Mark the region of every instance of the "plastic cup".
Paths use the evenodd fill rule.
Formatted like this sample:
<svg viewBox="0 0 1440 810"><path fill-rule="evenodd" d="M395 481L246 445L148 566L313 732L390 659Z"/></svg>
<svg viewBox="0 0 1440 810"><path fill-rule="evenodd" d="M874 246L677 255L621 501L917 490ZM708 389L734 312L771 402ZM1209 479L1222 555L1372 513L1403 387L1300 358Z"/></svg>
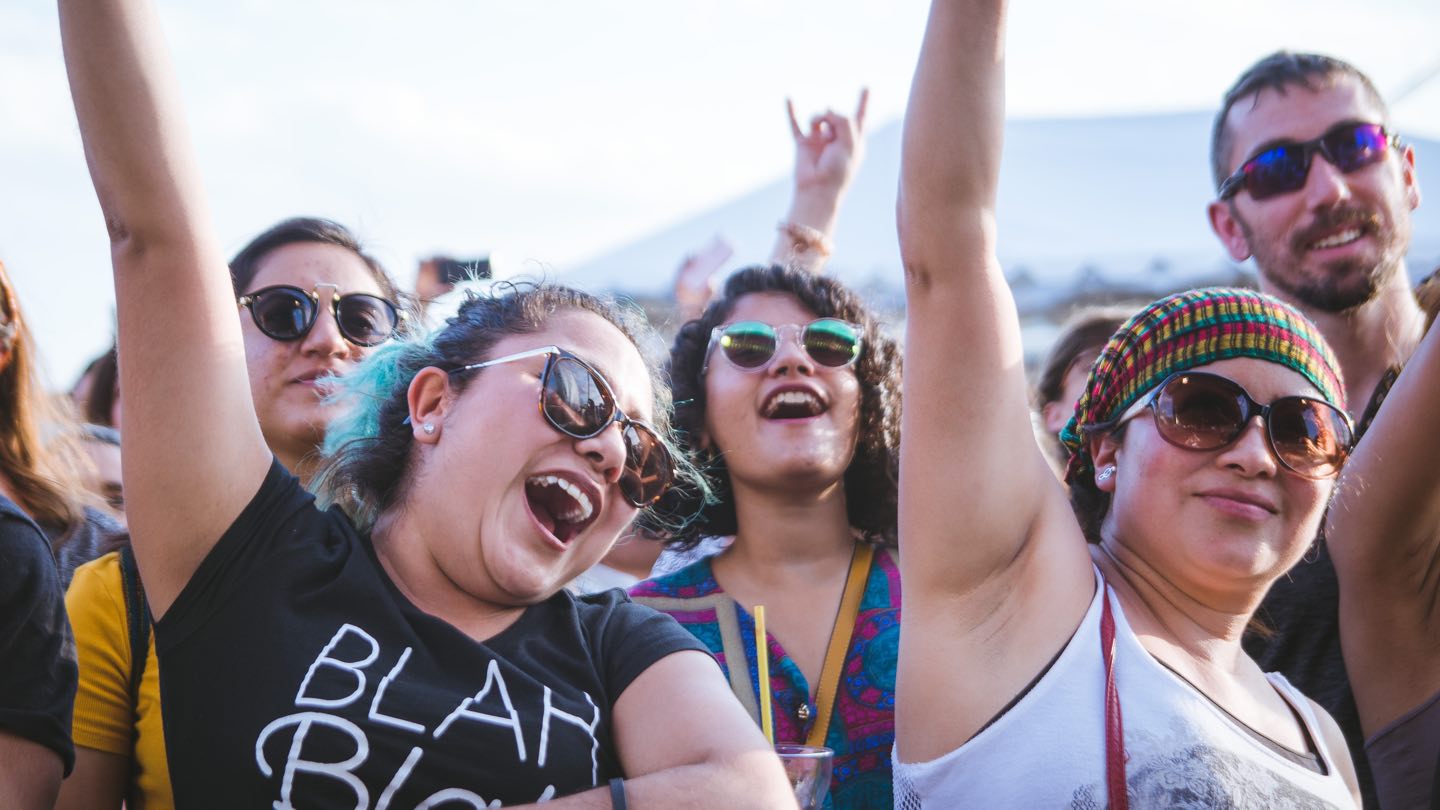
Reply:
<svg viewBox="0 0 1440 810"><path fill-rule="evenodd" d="M780 758L793 789L801 810L818 810L822 808L829 790L832 773L834 752L830 748L790 744L777 744L774 749Z"/></svg>

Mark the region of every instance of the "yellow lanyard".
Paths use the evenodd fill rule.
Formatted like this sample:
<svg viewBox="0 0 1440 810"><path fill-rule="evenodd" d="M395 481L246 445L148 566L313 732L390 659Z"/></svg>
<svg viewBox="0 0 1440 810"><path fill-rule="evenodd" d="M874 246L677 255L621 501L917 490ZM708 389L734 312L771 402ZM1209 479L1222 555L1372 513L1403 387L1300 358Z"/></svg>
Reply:
<svg viewBox="0 0 1440 810"><path fill-rule="evenodd" d="M859 543L856 547L827 650L816 695L817 719L805 741L807 745L823 747L837 695L839 678L850 643L874 552L874 547L867 543Z"/></svg>

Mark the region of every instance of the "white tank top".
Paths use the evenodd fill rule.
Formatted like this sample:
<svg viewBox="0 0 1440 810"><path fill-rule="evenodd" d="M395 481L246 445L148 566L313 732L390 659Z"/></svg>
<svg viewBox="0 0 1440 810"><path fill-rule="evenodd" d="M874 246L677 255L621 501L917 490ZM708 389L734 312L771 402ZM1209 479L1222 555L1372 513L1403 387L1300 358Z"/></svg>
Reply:
<svg viewBox="0 0 1440 810"><path fill-rule="evenodd" d="M1102 593L1109 594L1116 627L1116 676L1123 719L1130 807L1351 808L1357 806L1336 767L1309 701L1278 672L1267 678L1302 719L1326 772L1317 773L1275 750L1143 649L1108 586L1099 588L1077 632L1041 679L1011 708L969 741L936 760L907 764L894 754L895 810L937 810L966 807L1011 808L1104 808L1109 804L1105 784L1104 668L1100 638Z"/></svg>

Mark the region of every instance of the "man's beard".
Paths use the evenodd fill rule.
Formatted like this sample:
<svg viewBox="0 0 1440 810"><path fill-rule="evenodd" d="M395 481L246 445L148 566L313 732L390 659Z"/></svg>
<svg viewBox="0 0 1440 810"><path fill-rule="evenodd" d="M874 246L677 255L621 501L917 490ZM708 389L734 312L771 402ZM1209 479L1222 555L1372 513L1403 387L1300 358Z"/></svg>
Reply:
<svg viewBox="0 0 1440 810"><path fill-rule="evenodd" d="M1318 213L1312 223L1291 238L1284 252L1275 251L1258 243L1247 224L1237 216L1244 234L1255 250L1256 263L1263 278L1286 297L1304 307L1331 314L1348 312L1373 300L1392 275L1401 271L1409 238L1408 227L1404 233L1372 211L1354 207L1342 207ZM1332 261L1322 266L1306 268L1303 263L1310 246L1325 235L1347 226L1361 229L1361 237L1370 236L1381 249L1374 259L1359 257Z"/></svg>

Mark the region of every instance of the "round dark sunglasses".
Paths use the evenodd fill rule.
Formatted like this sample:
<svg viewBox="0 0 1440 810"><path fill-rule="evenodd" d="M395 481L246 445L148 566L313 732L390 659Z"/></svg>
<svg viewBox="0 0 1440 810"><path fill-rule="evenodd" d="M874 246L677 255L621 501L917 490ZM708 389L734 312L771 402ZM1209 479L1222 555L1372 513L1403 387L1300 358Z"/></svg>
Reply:
<svg viewBox="0 0 1440 810"><path fill-rule="evenodd" d="M742 321L715 327L712 331L701 373L708 371L709 361L717 347L730 363L743 370L757 370L768 364L778 350L781 341L786 333L793 334L797 343L815 363L828 368L838 368L850 365L858 359L861 349L861 326L834 318L822 318L803 325L792 324L777 326L755 321Z"/></svg>
<svg viewBox="0 0 1440 810"><path fill-rule="evenodd" d="M342 338L360 347L371 347L381 344L393 336L408 315L384 297L362 293L339 294L334 284L320 283L311 292L289 285L277 285L263 288L239 297L237 303L248 309L257 328L268 337L280 341L296 341L306 336L317 319L321 304L320 287L330 288L330 308Z"/></svg>
<svg viewBox="0 0 1440 810"><path fill-rule="evenodd" d="M631 505L642 508L652 505L672 486L674 479L674 463L671 454L652 427L629 417L619 408L610 385L598 371L574 354L555 346L547 346L453 369L450 373L461 373L543 355L548 357L541 378L539 408L548 423L563 435L578 439L587 439L598 435L615 422L619 422L626 451L625 464L619 482L621 493Z"/></svg>
<svg viewBox="0 0 1440 810"><path fill-rule="evenodd" d="M1169 443L1180 448L1201 451L1219 450L1237 441L1255 415L1263 418L1268 447L1283 467L1305 478L1322 479L1337 476L1353 445L1353 429L1348 415L1324 400L1300 396L1280 397L1266 406L1256 402L1240 384L1224 377L1202 372L1180 372L1168 378L1150 394L1117 419L1093 426L1092 431L1111 430L1149 408L1153 414L1157 432Z"/></svg>
<svg viewBox="0 0 1440 810"><path fill-rule="evenodd" d="M1218 194L1220 200L1229 200L1242 190L1247 190L1253 199L1260 200L1301 189L1305 185L1314 155L1319 153L1338 170L1347 174L1376 163L1385 157L1391 147L1399 145L1398 135L1388 132L1382 124L1349 122L1338 125L1319 137L1309 141L1269 146L1245 162L1221 184Z"/></svg>

